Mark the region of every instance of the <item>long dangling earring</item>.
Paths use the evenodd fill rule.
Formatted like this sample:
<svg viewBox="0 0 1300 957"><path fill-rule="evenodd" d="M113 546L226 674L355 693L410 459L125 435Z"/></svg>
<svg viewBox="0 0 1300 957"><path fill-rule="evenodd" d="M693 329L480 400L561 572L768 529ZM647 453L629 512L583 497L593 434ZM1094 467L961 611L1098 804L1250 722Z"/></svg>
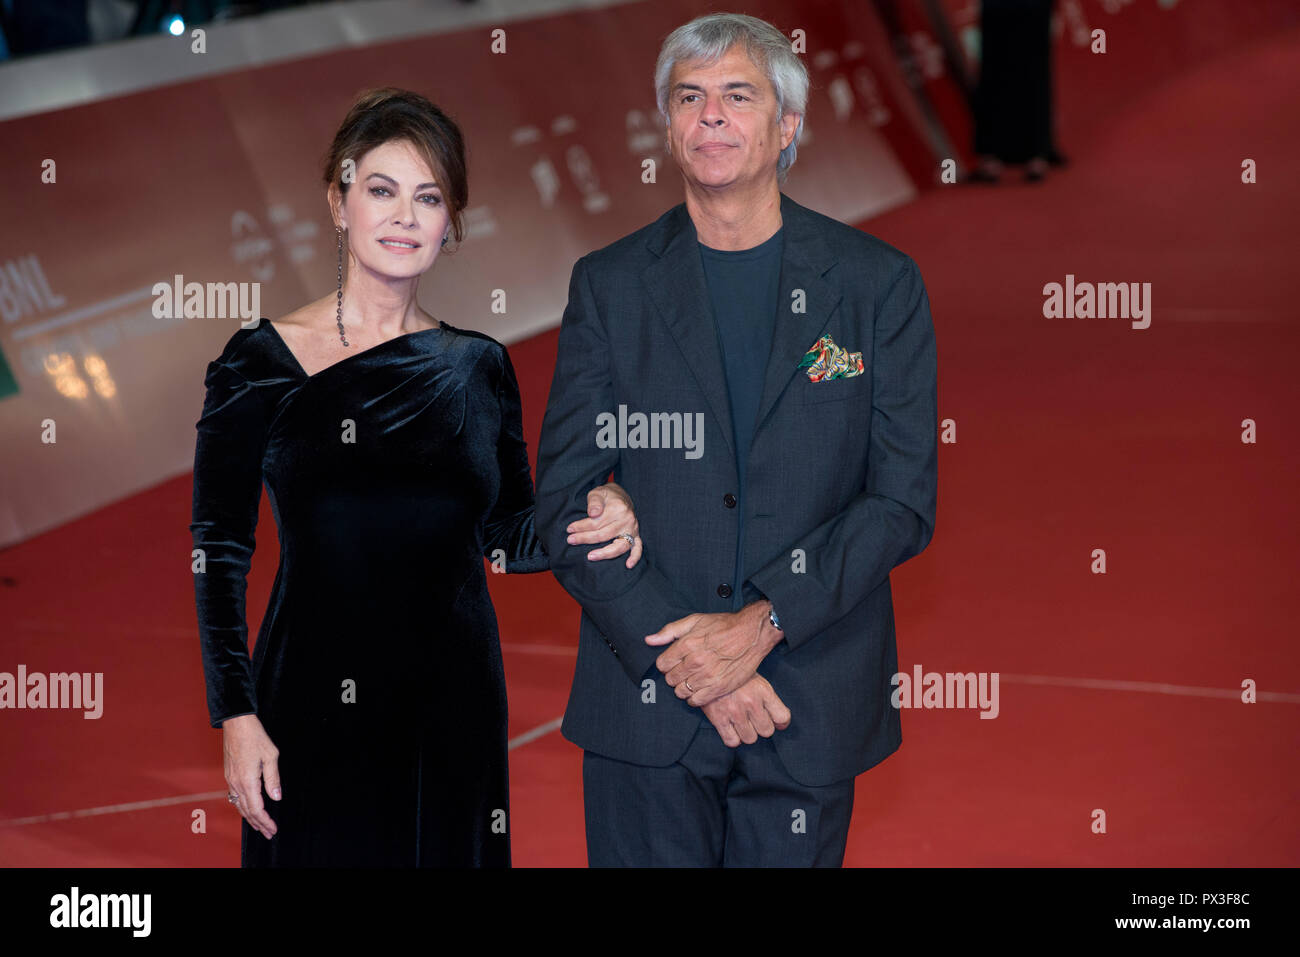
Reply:
<svg viewBox="0 0 1300 957"><path fill-rule="evenodd" d="M340 338L346 348L349 344L344 334L344 329L342 321L342 295L343 273L343 230L336 225L338 253L338 275L337 298L337 321Z"/></svg>

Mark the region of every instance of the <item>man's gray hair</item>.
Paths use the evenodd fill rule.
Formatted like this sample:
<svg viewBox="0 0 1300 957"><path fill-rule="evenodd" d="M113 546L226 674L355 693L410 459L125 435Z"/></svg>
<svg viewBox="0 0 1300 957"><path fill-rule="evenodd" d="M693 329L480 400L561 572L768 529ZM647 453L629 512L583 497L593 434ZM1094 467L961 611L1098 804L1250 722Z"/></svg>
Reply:
<svg viewBox="0 0 1300 957"><path fill-rule="evenodd" d="M710 63L720 59L734 44L741 43L753 63L763 71L774 89L778 105L778 119L788 112L799 113L800 117L794 136L789 145L781 151L777 166L779 181L783 182L790 166L794 163L806 109L809 84L808 71L801 59L793 52L791 40L766 21L743 14L718 13L702 16L674 30L664 41L655 67L655 84L658 107L667 122L670 77L674 66L680 61L701 59Z"/></svg>

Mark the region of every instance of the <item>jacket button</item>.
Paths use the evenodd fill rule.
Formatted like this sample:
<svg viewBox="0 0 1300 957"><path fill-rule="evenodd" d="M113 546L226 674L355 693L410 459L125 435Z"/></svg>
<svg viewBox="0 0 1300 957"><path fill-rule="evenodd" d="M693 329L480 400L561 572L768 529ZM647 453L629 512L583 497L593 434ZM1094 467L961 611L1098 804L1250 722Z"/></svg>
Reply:
<svg viewBox="0 0 1300 957"><path fill-rule="evenodd" d="M723 598L729 598L732 594L732 587L726 583L718 585L717 594Z"/></svg>
<svg viewBox="0 0 1300 957"><path fill-rule="evenodd" d="M734 508L737 502L735 495L729 492L723 495L723 504L728 508Z"/></svg>

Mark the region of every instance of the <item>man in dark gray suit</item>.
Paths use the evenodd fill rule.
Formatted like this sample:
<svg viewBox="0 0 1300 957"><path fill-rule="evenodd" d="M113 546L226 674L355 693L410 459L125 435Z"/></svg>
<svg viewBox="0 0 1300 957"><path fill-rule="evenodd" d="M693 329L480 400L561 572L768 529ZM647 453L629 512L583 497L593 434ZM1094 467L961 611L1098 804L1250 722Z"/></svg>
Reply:
<svg viewBox="0 0 1300 957"><path fill-rule="evenodd" d="M539 449L536 517L557 579L583 607L576 675L561 731L582 748L589 863L593 865L841 865L852 811L854 779L901 744L899 713L889 705L897 663L889 572L925 548L933 535L937 479L935 342L925 287L912 259L870 236L794 203L779 191L795 153L807 97L807 72L780 31L751 17L719 13L690 22L666 38L655 73L670 150L685 179L685 201L649 226L581 259L574 267ZM612 473L633 498L646 550L638 565L587 561L588 540L567 527L585 515L586 493Z"/></svg>

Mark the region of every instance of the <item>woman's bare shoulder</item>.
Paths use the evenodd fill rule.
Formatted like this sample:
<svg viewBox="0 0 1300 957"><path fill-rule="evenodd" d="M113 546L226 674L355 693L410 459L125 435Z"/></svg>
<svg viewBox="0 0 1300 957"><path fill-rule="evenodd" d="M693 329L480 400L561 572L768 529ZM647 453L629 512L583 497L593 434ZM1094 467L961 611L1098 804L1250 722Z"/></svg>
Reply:
<svg viewBox="0 0 1300 957"><path fill-rule="evenodd" d="M304 305L280 317L271 319L278 331L292 330L293 332L310 330L318 327L325 313L324 306L328 305L332 306L335 299L334 294Z"/></svg>

